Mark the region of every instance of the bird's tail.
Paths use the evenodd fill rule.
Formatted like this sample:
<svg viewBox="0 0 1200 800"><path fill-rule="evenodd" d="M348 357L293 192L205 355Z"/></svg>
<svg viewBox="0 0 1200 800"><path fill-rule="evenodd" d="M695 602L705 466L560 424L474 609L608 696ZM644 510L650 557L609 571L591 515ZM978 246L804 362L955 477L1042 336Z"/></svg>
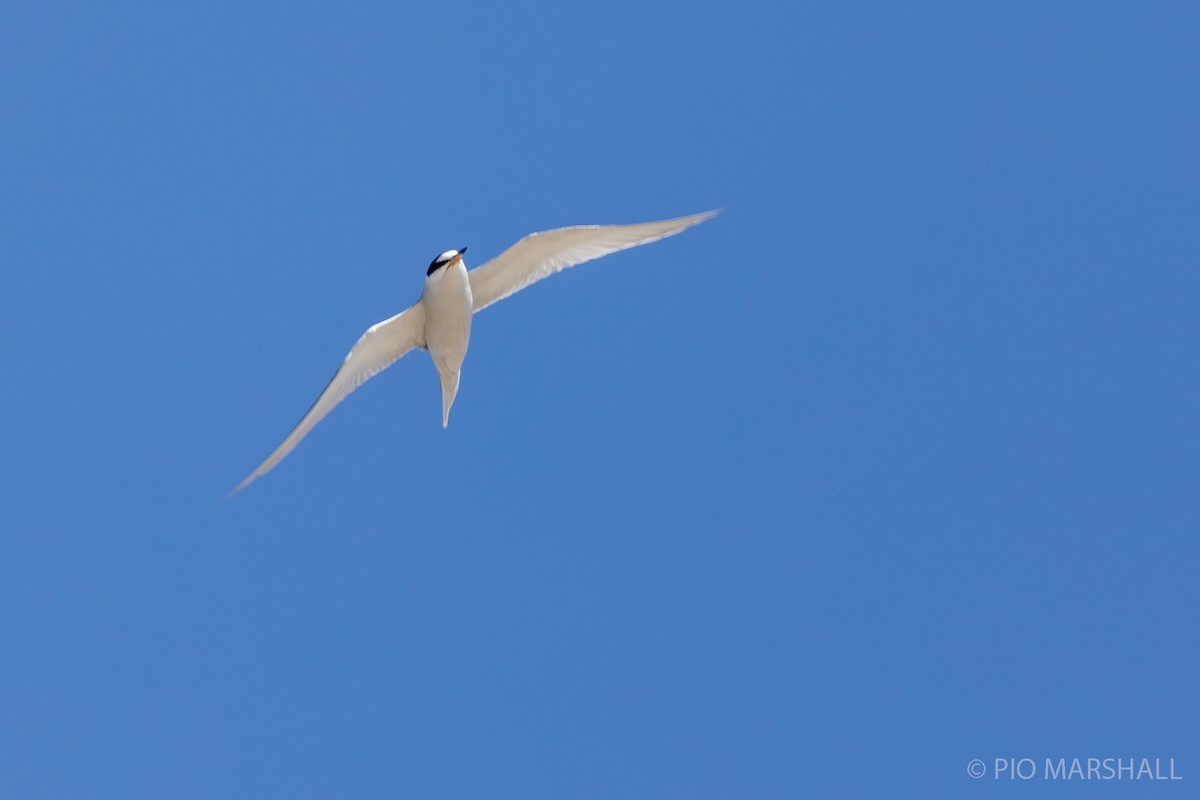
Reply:
<svg viewBox="0 0 1200 800"><path fill-rule="evenodd" d="M443 428L447 428L449 414L457 392L461 373L459 371L449 372L445 372L439 371L443 404Z"/></svg>

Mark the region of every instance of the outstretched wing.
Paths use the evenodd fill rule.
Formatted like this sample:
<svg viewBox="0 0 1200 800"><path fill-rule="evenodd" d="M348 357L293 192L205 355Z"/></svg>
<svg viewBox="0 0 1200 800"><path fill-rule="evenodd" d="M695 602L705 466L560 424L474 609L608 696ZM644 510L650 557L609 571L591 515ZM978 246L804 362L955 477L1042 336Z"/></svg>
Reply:
<svg viewBox="0 0 1200 800"><path fill-rule="evenodd" d="M469 272L475 313L556 272L622 250L671 236L716 215L719 211L709 211L699 214L661 221L624 225L567 227L528 235L497 257Z"/></svg>
<svg viewBox="0 0 1200 800"><path fill-rule="evenodd" d="M235 494L278 464L307 435L310 430L350 393L414 348L423 345L424 307L419 302L407 310L368 329L356 343L314 404L273 453L235 488L231 494Z"/></svg>

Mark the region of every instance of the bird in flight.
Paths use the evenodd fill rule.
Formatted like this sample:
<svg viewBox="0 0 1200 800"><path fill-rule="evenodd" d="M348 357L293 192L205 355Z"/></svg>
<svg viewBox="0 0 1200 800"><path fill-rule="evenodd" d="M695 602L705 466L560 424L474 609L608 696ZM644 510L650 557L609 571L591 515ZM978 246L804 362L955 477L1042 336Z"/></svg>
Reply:
<svg viewBox="0 0 1200 800"><path fill-rule="evenodd" d="M493 259L468 272L463 257L467 247L443 251L429 264L421 297L412 307L369 328L359 339L313 405L273 453L233 490L233 495L275 467L343 398L416 347L429 351L441 383L443 427L448 425L449 413L459 387L461 366L467 352L473 314L559 271L619 251L672 236L719 213L710 211L674 219L625 225L567 227L530 234Z"/></svg>

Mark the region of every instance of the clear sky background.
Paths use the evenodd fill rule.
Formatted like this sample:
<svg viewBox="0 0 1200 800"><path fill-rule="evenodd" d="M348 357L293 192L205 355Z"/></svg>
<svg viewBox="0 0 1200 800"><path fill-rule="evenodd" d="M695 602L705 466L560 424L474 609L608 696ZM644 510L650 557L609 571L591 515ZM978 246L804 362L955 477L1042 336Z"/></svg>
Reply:
<svg viewBox="0 0 1200 800"><path fill-rule="evenodd" d="M0 478L0 795L6 798L787 797L1064 797L1062 785L970 779L966 763L1003 757L1174 757L1184 782L1109 786L1104 797L1186 797L1200 781L1200 423L1200 100L1200 11L1195 3L517 3L6 3L0 13ZM479 315L449 430L441 430L437 378L425 353L410 356L351 396L276 470L230 501L225 493L266 456L308 406L361 331L415 301L432 256L465 243L473 266L532 231L572 224L646 221L718 207L726 213L680 236L561 274Z"/></svg>

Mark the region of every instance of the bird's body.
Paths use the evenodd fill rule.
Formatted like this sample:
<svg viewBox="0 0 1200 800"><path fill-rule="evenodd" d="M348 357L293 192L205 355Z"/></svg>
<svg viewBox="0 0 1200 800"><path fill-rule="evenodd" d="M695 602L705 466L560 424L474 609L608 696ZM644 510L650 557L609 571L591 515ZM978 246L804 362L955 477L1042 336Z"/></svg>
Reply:
<svg viewBox="0 0 1200 800"><path fill-rule="evenodd" d="M535 282L564 269L618 251L671 236L714 216L716 211L668 220L637 224L562 228L528 235L500 255L469 273L462 259L467 248L442 252L429 266L421 298L412 307L366 330L317 400L275 451L234 489L235 493L276 466L330 410L360 385L416 347L428 350L439 375L443 404L443 428L448 425L449 414L459 387L462 364L467 353L474 314Z"/></svg>
<svg viewBox="0 0 1200 800"><path fill-rule="evenodd" d="M468 348L473 314L472 292L466 268L461 257L451 266L437 270L427 277L420 303L424 308L424 346L430 354L440 378L443 403L443 428L448 425L449 413L458 389L462 364Z"/></svg>

